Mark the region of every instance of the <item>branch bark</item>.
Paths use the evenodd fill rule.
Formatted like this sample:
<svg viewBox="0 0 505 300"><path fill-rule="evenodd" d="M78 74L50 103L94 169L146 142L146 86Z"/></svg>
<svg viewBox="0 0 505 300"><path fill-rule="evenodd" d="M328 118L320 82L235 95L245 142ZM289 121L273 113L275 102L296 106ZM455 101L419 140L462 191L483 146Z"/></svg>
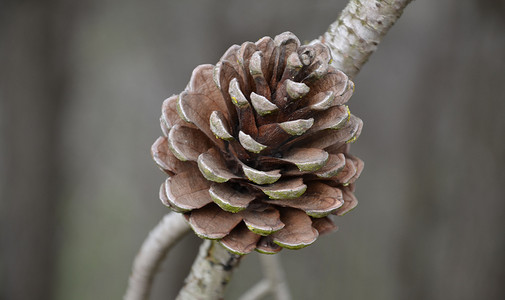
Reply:
<svg viewBox="0 0 505 300"><path fill-rule="evenodd" d="M339 17L319 39L329 47L332 53L333 60L332 65L345 73L352 78L356 76L369 57L376 49L381 40L402 14L404 9L412 0L351 0L341 13Z"/></svg>
<svg viewBox="0 0 505 300"><path fill-rule="evenodd" d="M223 298L225 288L230 280L234 269L238 266L241 256L229 252L215 241L206 240L202 244L198 255L192 267L190 274L187 278L184 286L176 299L179 300L215 300Z"/></svg>
<svg viewBox="0 0 505 300"><path fill-rule="evenodd" d="M168 252L184 235L190 231L190 228L182 214L172 212L164 216L160 222L149 234L135 259L132 269L132 273L130 277L128 287L124 299L127 300L141 300L148 299L155 273Z"/></svg>

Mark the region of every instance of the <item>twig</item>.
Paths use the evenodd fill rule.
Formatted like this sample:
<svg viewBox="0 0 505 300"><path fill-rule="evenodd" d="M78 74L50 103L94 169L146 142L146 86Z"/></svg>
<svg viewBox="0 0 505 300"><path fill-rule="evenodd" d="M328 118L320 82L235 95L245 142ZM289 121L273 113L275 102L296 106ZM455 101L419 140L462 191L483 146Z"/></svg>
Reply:
<svg viewBox="0 0 505 300"><path fill-rule="evenodd" d="M134 261L132 269L132 274L130 275L128 287L123 300L143 300L148 299L154 275L171 247L175 245L190 229L182 214L176 213L170 213L165 215L158 225L149 233Z"/></svg>
<svg viewBox="0 0 505 300"><path fill-rule="evenodd" d="M279 260L279 255L261 255L260 257L265 275L265 277L269 280L271 284L271 288L275 296L275 300L290 300L291 298L284 272Z"/></svg>
<svg viewBox="0 0 505 300"><path fill-rule="evenodd" d="M255 285L245 292L239 299L240 300L256 300L261 299L265 296L271 292L271 285L268 279L265 278L260 281Z"/></svg>
<svg viewBox="0 0 505 300"><path fill-rule="evenodd" d="M261 255L260 258L263 267L264 279L259 282L243 294L239 300L258 300L268 294L273 294L276 300L290 300L291 296L285 279L285 275L278 259L279 255Z"/></svg>
<svg viewBox="0 0 505 300"><path fill-rule="evenodd" d="M332 65L341 70L352 78L356 76L371 54L376 50L379 43L391 27L401 15L404 9L412 0L351 0L342 12L339 17L319 39L329 47L332 53L333 59Z"/></svg>
<svg viewBox="0 0 505 300"><path fill-rule="evenodd" d="M178 295L177 300L215 300L223 298L224 290L231 278L233 271L240 261L241 256L229 252L215 241L205 240L201 246L197 257L192 267L190 274L186 279L185 284Z"/></svg>

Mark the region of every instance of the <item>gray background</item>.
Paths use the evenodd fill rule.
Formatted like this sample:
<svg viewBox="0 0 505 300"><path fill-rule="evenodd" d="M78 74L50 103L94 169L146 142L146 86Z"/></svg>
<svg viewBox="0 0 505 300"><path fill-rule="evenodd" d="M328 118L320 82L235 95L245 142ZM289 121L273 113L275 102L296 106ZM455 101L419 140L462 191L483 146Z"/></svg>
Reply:
<svg viewBox="0 0 505 300"><path fill-rule="evenodd" d="M195 65L216 62L230 45L290 30L304 42L318 37L335 20L347 1L216 1L150 1L116 0L64 1L0 1L0 158L1 184L0 299L119 299L125 290L131 262L148 231L169 211L158 201L158 188L164 177L150 160L149 147L161 133L158 122L162 100L184 88ZM365 121L363 133L351 150L365 161L365 169L357 185L358 208L337 221L340 231L320 238L314 245L299 251L283 251L281 257L294 299L505 299L505 290L505 52L505 12L503 1L417 1L411 4L355 80L357 90L349 103L352 112ZM153 299L172 299L182 283L200 242L191 234L171 252L155 282ZM227 299L235 299L261 277L257 254L246 256L230 284Z"/></svg>

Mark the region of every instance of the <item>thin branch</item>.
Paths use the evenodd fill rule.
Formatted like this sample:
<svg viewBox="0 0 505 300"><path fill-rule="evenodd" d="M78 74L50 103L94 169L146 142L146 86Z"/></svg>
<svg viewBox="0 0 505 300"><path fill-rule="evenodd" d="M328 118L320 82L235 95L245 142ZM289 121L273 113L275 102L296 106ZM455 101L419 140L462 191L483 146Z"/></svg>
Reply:
<svg viewBox="0 0 505 300"><path fill-rule="evenodd" d="M260 281L244 293L239 299L240 300L258 300L269 294L271 291L271 285L269 281L265 278Z"/></svg>
<svg viewBox="0 0 505 300"><path fill-rule="evenodd" d="M319 39L329 47L332 53L333 59L332 65L341 70L352 78L356 76L371 54L376 50L379 43L391 27L401 15L404 9L412 0L351 0L342 12L339 17Z"/></svg>
<svg viewBox="0 0 505 300"><path fill-rule="evenodd" d="M148 235L134 261L128 287L123 300L143 300L148 299L154 276L164 258L172 246L174 246L185 234L189 232L190 228L182 214L172 212L164 216L160 222Z"/></svg>
<svg viewBox="0 0 505 300"><path fill-rule="evenodd" d="M276 300L290 300L291 296L287 284L284 271L280 263L279 259L279 255L261 255L260 258L265 276L269 281L271 285L272 292L274 293Z"/></svg>
<svg viewBox="0 0 505 300"><path fill-rule="evenodd" d="M225 288L230 280L234 269L239 264L241 256L229 252L215 241L205 240L201 246L197 257L192 267L190 274L186 279L185 284L178 295L177 300L215 300L223 298Z"/></svg>
<svg viewBox="0 0 505 300"><path fill-rule="evenodd" d="M260 258L263 267L264 279L259 282L247 291L241 296L240 300L258 300L268 294L273 294L276 300L290 300L291 298L284 272L279 261L279 255L261 255Z"/></svg>

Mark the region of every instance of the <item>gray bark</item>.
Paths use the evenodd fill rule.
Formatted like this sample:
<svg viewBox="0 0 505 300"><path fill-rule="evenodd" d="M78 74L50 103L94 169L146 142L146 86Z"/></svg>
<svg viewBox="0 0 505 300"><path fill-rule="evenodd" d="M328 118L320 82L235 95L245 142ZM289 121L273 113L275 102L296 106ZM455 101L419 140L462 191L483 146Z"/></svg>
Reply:
<svg viewBox="0 0 505 300"><path fill-rule="evenodd" d="M184 286L176 299L179 300L212 300L223 299L224 291L231 278L234 269L238 266L241 257L229 252L215 241L206 240L202 244L198 255L194 263L190 274L187 278Z"/></svg>
<svg viewBox="0 0 505 300"><path fill-rule="evenodd" d="M371 54L376 50L379 43L403 12L404 9L412 0L397 0L391 1L369 0L351 0L335 22L331 24L328 30L319 39L327 45L328 45L332 53L333 59L332 65L341 70L352 78L356 76Z"/></svg>
<svg viewBox="0 0 505 300"><path fill-rule="evenodd" d="M124 297L125 300L149 299L151 287L154 279L154 276L158 270L161 263L165 258L168 252L190 229L182 214L172 212L166 215L154 229L150 233L143 244L134 262L131 275L129 281L128 288Z"/></svg>

